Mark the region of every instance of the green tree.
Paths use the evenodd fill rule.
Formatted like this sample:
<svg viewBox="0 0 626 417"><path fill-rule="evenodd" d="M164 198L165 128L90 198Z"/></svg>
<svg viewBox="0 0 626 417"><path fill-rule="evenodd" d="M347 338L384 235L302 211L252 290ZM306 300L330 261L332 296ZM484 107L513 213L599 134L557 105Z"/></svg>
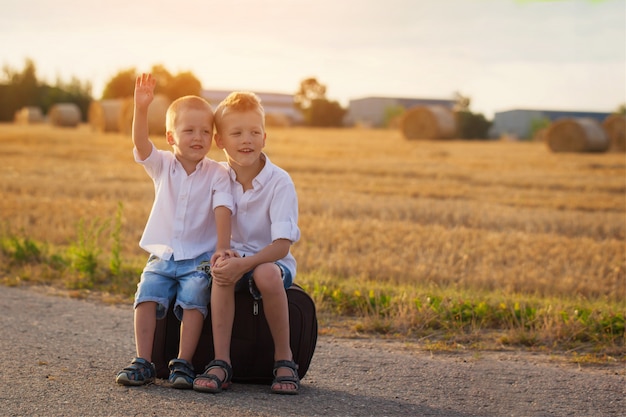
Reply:
<svg viewBox="0 0 626 417"><path fill-rule="evenodd" d="M346 113L346 110L342 108L338 102L324 99L315 99L311 101L311 105L309 109L310 120L309 122L310 126L321 127L341 127L343 124L343 119Z"/></svg>
<svg viewBox="0 0 626 417"><path fill-rule="evenodd" d="M345 116L346 110L342 108L338 102L334 101L329 101L326 97L326 86L322 84L315 78L311 77L301 81L299 88L294 97L294 101L296 106L302 113L305 125L320 127L331 127L342 126L343 118Z"/></svg>
<svg viewBox="0 0 626 417"><path fill-rule="evenodd" d="M457 91L457 92L454 93L455 104L454 105L454 110L458 112L469 112L470 110L471 98Z"/></svg>
<svg viewBox="0 0 626 417"><path fill-rule="evenodd" d="M40 89L36 74L36 67L34 63L31 59L26 59L24 69L20 71L12 68L6 65L3 68L3 84L2 93L0 100L0 120L5 121L9 121L13 120L15 112L25 106L35 106L39 105L40 95Z"/></svg>
<svg viewBox="0 0 626 417"><path fill-rule="evenodd" d="M326 99L326 86L318 82L316 78L311 77L303 80L301 82L298 90L294 96L294 100L298 108L303 111L311 107L312 101L318 99Z"/></svg>
<svg viewBox="0 0 626 417"><path fill-rule="evenodd" d="M53 86L37 81L36 66L32 60L27 59L23 70L19 71L7 66L3 66L3 79L0 85L0 121L13 121L15 112L25 106L35 106L40 108L45 115L54 103L67 102L78 104L84 121L86 119L88 107L92 99L92 85L88 82L82 82L74 76L67 84L58 78Z"/></svg>
<svg viewBox="0 0 626 417"><path fill-rule="evenodd" d="M201 95L202 87L201 82L190 72L181 72L172 78L169 85L167 86L166 93L169 98L173 100L186 95Z"/></svg>
<svg viewBox="0 0 626 417"><path fill-rule="evenodd" d="M132 97L133 96L136 77L137 73L135 68L129 68L121 71L112 78L106 85L102 95L102 99L108 99Z"/></svg>
<svg viewBox="0 0 626 417"><path fill-rule="evenodd" d="M489 130L492 125L492 122L486 119L483 114L476 114L469 111L460 111L456 113L458 136L462 139L487 139Z"/></svg>
<svg viewBox="0 0 626 417"><path fill-rule="evenodd" d="M454 94L454 104L453 109L455 113L457 125L457 134L460 139L487 139L489 130L493 123L485 118L483 114L477 113L473 113L470 108L471 98L457 91Z"/></svg>
<svg viewBox="0 0 626 417"><path fill-rule="evenodd" d="M168 90L169 87L172 83L174 76L162 65L158 64L153 66L151 70L151 73L154 77L156 79L155 94L164 94L170 97Z"/></svg>
<svg viewBox="0 0 626 417"><path fill-rule="evenodd" d="M183 72L173 75L162 65L154 65L151 69L151 73L155 78L157 82L155 89L155 94L165 94L169 99L173 100L186 95L200 95L202 90L201 82L190 72ZM102 99L133 97L135 81L138 74L135 68L130 68L119 72L109 81L105 87Z"/></svg>

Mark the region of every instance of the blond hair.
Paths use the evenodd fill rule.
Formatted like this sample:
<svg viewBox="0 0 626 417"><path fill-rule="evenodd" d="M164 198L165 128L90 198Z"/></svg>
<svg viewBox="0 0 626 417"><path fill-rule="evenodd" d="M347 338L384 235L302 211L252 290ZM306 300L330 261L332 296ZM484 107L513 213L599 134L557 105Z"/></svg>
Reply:
<svg viewBox="0 0 626 417"><path fill-rule="evenodd" d="M176 124L176 118L181 111L190 110L195 110L206 111L210 116L211 121L213 121L214 115L212 107L208 101L201 97L193 95L188 95L179 98L173 101L168 108L166 114L166 131L174 131Z"/></svg>
<svg viewBox="0 0 626 417"><path fill-rule="evenodd" d="M251 92L246 92L236 91L231 93L221 102L220 102L215 111L215 121L216 129L219 133L222 120L225 115L230 112L236 112L255 111L261 115L263 123L263 129L265 126L265 115L261 100L257 95Z"/></svg>

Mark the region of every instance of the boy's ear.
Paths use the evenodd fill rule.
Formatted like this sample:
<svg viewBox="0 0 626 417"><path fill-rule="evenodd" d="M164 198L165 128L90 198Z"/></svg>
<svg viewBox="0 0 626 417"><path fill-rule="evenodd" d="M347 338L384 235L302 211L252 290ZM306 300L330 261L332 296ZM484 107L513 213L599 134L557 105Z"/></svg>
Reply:
<svg viewBox="0 0 626 417"><path fill-rule="evenodd" d="M214 140L216 144L216 146L220 149L224 149L224 147L222 139L219 133L216 132L214 135Z"/></svg>
<svg viewBox="0 0 626 417"><path fill-rule="evenodd" d="M174 136L172 131L167 131L166 134L166 139L168 144L170 145L174 145L175 143Z"/></svg>

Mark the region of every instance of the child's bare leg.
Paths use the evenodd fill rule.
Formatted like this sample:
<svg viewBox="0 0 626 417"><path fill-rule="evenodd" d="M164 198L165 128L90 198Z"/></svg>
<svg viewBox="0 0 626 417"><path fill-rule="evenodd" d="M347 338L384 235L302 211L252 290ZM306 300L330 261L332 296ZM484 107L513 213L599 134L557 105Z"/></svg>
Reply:
<svg viewBox="0 0 626 417"><path fill-rule="evenodd" d="M255 283L263 298L264 313L268 323L275 347L274 360L293 360L290 344L289 314L287 297L281 276L280 270L274 263L268 263L257 266L254 271L254 277ZM290 369L279 368L277 371L277 376L292 376ZM292 384L281 384L280 390L289 390L294 388Z"/></svg>
<svg viewBox="0 0 626 417"><path fill-rule="evenodd" d="M204 321L204 317L200 311L195 309L184 309L180 332L180 343L178 355L178 359L183 359L190 363L191 363L200 337Z"/></svg>
<svg viewBox="0 0 626 417"><path fill-rule="evenodd" d="M136 306L134 314L134 325L137 356L151 362L152 360L152 352L154 340L154 336L156 327L156 310L157 304L154 302L142 302Z"/></svg>
<svg viewBox="0 0 626 417"><path fill-rule="evenodd" d="M234 285L228 286L221 286L213 284L211 291L211 315L213 336L215 359L224 361L231 365L230 350L231 340L235 309L234 292ZM216 388L216 382L208 379L197 379L195 382L196 386L208 388ZM217 367L210 370L209 373L215 375L221 380L225 379L226 375L223 369Z"/></svg>

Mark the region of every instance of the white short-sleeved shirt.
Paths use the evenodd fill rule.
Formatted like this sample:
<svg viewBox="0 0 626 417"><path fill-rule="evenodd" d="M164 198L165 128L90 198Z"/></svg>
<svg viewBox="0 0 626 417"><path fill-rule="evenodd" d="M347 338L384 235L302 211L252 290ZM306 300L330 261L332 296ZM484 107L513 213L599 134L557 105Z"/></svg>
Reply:
<svg viewBox="0 0 626 417"><path fill-rule="evenodd" d="M162 259L182 260L195 258L206 252L214 252L217 244L217 231L214 213L216 207L223 206L233 211L233 204L228 173L221 164L206 157L198 163L195 171L189 176L171 151L158 150L153 144L152 152L144 161L140 160L135 149L134 151L135 161L142 165L153 180L155 188L155 197L151 212L139 245L148 252Z"/></svg>
<svg viewBox="0 0 626 417"><path fill-rule="evenodd" d="M298 227L298 205L297 196L294 184L288 173L272 163L266 155L262 154L265 159L265 165L259 174L253 179L253 188L244 192L241 184L236 181L236 172L230 168L231 189L235 207L233 213L231 246L242 255L254 255L277 239L286 239L294 243L300 239L300 231ZM296 275L296 261L290 251L287 256L278 261L290 270L294 279Z"/></svg>

